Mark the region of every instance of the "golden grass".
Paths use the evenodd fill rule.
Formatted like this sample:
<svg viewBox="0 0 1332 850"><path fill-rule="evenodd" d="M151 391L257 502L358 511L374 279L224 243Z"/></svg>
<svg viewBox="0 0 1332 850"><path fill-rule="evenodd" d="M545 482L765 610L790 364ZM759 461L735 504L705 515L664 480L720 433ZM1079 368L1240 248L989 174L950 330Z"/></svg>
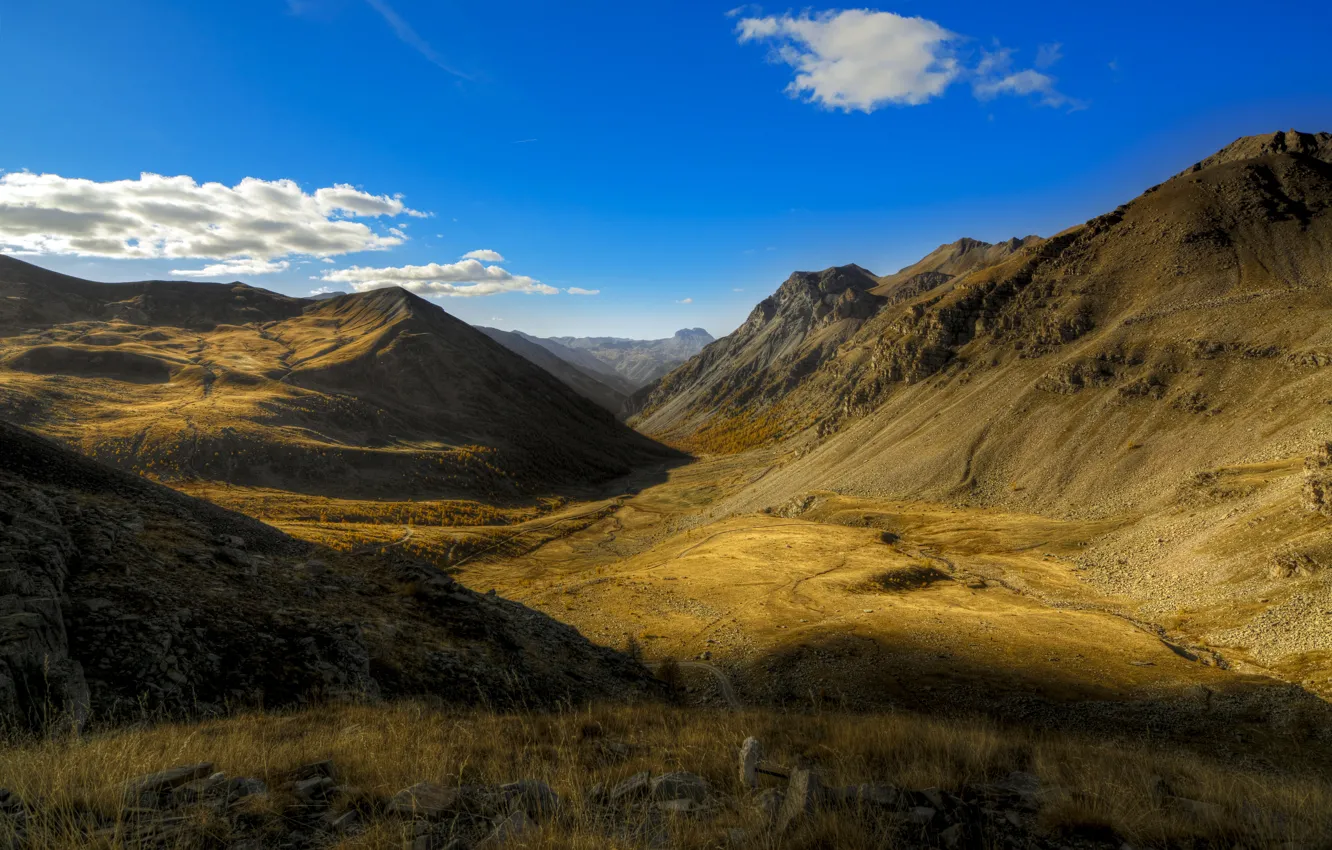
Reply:
<svg viewBox="0 0 1332 850"><path fill-rule="evenodd" d="M529 504L506 506L472 500L379 500L334 498L265 488L227 487L205 481L173 485L183 492L273 524L304 522L436 526L506 525L536 517L563 507L568 501L562 498L541 499Z"/></svg>
<svg viewBox="0 0 1332 850"><path fill-rule="evenodd" d="M719 412L686 438L667 442L675 447L693 453L720 454L737 454L774 443L798 429L793 427L792 417L777 404L763 410L742 412L738 410Z"/></svg>
<svg viewBox="0 0 1332 850"><path fill-rule="evenodd" d="M907 715L809 715L756 711L725 713L656 706L604 706L554 714L451 711L403 701L394 704L329 706L283 714L253 713L222 719L29 740L0 751L0 785L42 805L34 811L28 846L48 850L90 846L84 832L88 822L122 820L120 785L129 778L174 765L210 761L230 775L259 776L276 788L285 772L301 764L330 758L356 794L334 805L376 812L393 792L424 779L449 784L497 784L528 777L548 781L571 805L523 846L584 848L643 846L644 842L616 839L585 799L595 783L618 781L637 771L689 770L703 775L726 799L715 819L666 821L670 847L714 848L729 828L744 828L746 847L893 847L881 821L842 811L824 813L794 834L776 838L740 789L734 755L746 735L760 737L774 761L814 760L830 785L885 781L907 789L938 787L949 791L1023 770L1037 774L1049 790L1033 828L1054 837L1091 831L1148 848L1199 839L1227 846L1269 847L1292 841L1319 847L1332 833L1332 786L1320 779L1244 771L1188 754L1002 729L986 722L943 721ZM367 832L337 845L344 850L389 846L402 842L403 825L372 814ZM202 815L184 846L211 846L229 826ZM1174 794L1217 807L1200 816L1161 799L1163 781ZM278 817L281 792L250 815ZM130 846L109 839L99 846ZM626 746L617 756L609 742Z"/></svg>

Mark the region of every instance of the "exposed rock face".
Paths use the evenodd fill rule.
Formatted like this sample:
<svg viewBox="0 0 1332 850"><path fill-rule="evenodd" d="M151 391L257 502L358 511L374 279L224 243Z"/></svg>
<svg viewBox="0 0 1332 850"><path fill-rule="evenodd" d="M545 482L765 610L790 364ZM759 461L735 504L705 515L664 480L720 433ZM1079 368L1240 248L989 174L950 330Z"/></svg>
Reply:
<svg viewBox="0 0 1332 850"><path fill-rule="evenodd" d="M1327 516L1332 516L1332 444L1325 443L1305 459L1305 475L1303 491L1304 505L1307 510Z"/></svg>
<svg viewBox="0 0 1332 850"><path fill-rule="evenodd" d="M314 549L267 526L91 461L9 425L0 426L0 723L39 725L59 715L115 717L147 710L191 714L256 703L272 706L333 699L372 699L381 695L435 694L449 701L540 704L562 699L613 698L657 691L648 671L611 650L593 646L576 631L513 602L472 592L429 565L401 555L348 556ZM319 571L305 567L313 554L322 562Z"/></svg>
<svg viewBox="0 0 1332 850"><path fill-rule="evenodd" d="M718 409L778 398L818 367L865 320L876 313L886 301L871 293L880 281L860 266L850 265L817 272L796 272L771 296L758 304L738 330L708 347L690 362L631 397L630 406L641 428L651 433L679 433Z"/></svg>
<svg viewBox="0 0 1332 850"><path fill-rule="evenodd" d="M68 513L74 506L16 485L13 475L0 474L0 718L26 725L40 725L47 710L86 717L89 695L81 665L71 657L65 626L66 587L72 562L79 552L60 513L62 505Z"/></svg>

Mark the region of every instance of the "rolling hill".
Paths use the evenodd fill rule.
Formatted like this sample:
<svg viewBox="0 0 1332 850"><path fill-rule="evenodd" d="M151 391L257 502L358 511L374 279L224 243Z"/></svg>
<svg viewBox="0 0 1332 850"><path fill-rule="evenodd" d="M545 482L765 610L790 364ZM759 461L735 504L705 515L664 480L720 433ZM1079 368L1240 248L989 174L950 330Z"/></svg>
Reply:
<svg viewBox="0 0 1332 850"><path fill-rule="evenodd" d="M395 288L308 302L240 285L181 283L99 284L56 275L11 258L0 261L0 416L43 432L100 459L168 481L204 481L344 496L444 497L458 495L519 496L611 479L670 457L672 452L640 436L550 374L425 300Z"/></svg>

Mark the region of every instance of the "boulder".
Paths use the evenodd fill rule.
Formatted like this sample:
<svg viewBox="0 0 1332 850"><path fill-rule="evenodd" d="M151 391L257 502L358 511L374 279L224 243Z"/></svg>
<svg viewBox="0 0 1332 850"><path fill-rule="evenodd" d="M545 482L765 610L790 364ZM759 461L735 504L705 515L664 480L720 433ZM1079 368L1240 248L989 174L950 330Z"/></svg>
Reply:
<svg viewBox="0 0 1332 850"><path fill-rule="evenodd" d="M796 767L791 770L791 775L776 825L779 833L784 832L802 820L815 810L819 803L823 794L822 784L812 769L801 767Z"/></svg>
<svg viewBox="0 0 1332 850"><path fill-rule="evenodd" d="M757 739L751 736L746 738L741 747L739 760L741 785L747 789L753 789L758 787L757 769L763 758L763 747Z"/></svg>
<svg viewBox="0 0 1332 850"><path fill-rule="evenodd" d="M651 776L649 772L644 771L635 774L617 784L610 791L609 796L610 802L618 802L632 800L647 796L651 790Z"/></svg>
<svg viewBox="0 0 1332 850"><path fill-rule="evenodd" d="M460 788L442 786L429 782L421 782L400 791L392 797L386 808L387 814L412 819L439 819L450 813L457 811L462 801L462 792Z"/></svg>
<svg viewBox="0 0 1332 850"><path fill-rule="evenodd" d="M701 804L709 794L709 784L701 777L695 774L686 772L675 772L658 776L651 780L650 792L653 800L658 801L688 799Z"/></svg>
<svg viewBox="0 0 1332 850"><path fill-rule="evenodd" d="M187 783L210 776L213 772L213 763L206 762L193 765L182 766L138 777L127 782L124 787L124 798L126 805L138 807L155 807L174 789Z"/></svg>
<svg viewBox="0 0 1332 850"><path fill-rule="evenodd" d="M501 786L501 791L510 802L512 809L523 811L534 820L539 821L554 815L561 806L560 796L544 781L528 779Z"/></svg>

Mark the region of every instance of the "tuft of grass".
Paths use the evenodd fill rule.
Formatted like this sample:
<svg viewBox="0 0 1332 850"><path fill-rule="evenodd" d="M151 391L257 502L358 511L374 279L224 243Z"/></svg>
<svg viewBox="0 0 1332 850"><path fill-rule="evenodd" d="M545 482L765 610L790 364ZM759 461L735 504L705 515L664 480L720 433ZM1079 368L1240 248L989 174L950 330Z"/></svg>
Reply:
<svg viewBox="0 0 1332 850"><path fill-rule="evenodd" d="M344 850L398 845L404 826L375 815L392 793L424 779L447 784L497 784L524 778L547 780L569 803L564 813L543 826L526 846L582 848L623 846L616 837L634 833L634 824L608 824L585 801L594 784L616 782L640 770L697 772L728 800L712 819L667 821L668 847L716 848L730 827L746 830L740 847L893 847L893 837L883 822L835 811L816 816L796 833L776 839L740 787L735 754L745 736L758 736L774 762L814 762L830 785L887 781L902 788L955 790L1022 770L1037 774L1047 791L1034 828L1051 836L1111 836L1139 847L1321 845L1332 832L1332 786L1323 778L1240 769L1181 752L1104 743L1073 736L1013 731L982 721L947 721L908 715L789 714L762 710L722 712L656 705L596 706L559 713L498 713L445 710L414 701L377 705L328 705L290 713L248 713L227 718L21 740L0 751L0 783L33 804L27 847L57 850L89 846L89 825L126 822L120 793L124 780L173 765L209 761L230 775L257 776L277 788L288 771L302 764L331 758L355 795L334 804L372 813L367 831L336 846ZM184 847L217 846L228 826L201 815ZM251 820L280 820L280 794L269 801L255 801ZM111 839L93 846L129 846ZM1173 798L1197 801L1192 809Z"/></svg>

